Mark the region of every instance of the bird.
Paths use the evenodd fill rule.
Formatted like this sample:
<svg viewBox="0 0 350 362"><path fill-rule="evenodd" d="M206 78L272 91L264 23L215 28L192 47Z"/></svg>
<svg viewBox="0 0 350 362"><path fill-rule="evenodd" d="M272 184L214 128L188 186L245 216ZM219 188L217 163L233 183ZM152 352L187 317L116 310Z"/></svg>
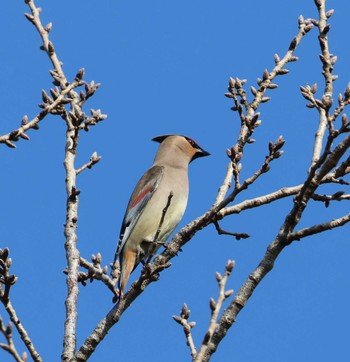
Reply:
<svg viewBox="0 0 350 362"><path fill-rule="evenodd" d="M146 259L150 260L158 249L164 243L180 222L186 209L189 191L188 172L188 166L194 159L210 155L210 153L201 148L192 138L182 135L168 134L155 137L151 140L160 143L152 166L146 171L137 184L131 196L122 222L118 244L113 264L114 268L118 258L120 263L120 274L118 283L119 289L119 298L122 298L130 275L140 262L144 262Z"/></svg>

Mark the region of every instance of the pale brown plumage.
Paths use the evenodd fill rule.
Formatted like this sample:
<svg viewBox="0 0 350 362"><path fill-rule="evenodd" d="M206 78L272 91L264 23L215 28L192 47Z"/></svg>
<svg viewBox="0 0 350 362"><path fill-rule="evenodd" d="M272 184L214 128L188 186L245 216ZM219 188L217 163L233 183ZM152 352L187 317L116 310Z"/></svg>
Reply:
<svg viewBox="0 0 350 362"><path fill-rule="evenodd" d="M115 257L115 261L119 256L121 271L119 282L120 294L122 296L130 275L139 262L151 256L169 236L180 222L186 208L188 196L188 165L193 159L209 155L209 153L205 151L194 141L189 137L178 135L166 135L156 137L152 140L160 143L153 165L142 177L136 186L128 204L121 228L120 237ZM166 211L157 240L155 238L162 217L162 213L168 202L170 192L172 195L169 206Z"/></svg>

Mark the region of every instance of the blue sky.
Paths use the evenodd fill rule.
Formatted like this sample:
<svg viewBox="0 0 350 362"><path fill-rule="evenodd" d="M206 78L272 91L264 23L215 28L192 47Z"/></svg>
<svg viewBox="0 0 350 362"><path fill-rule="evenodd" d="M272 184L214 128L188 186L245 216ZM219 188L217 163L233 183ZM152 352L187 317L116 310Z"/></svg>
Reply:
<svg viewBox="0 0 350 362"><path fill-rule="evenodd" d="M148 1L72 1L65 0L45 2L37 0L36 4L43 7L42 18L45 23L53 22L51 37L67 76L71 79L82 66L86 71L85 79L98 81L102 86L86 106L86 110L100 108L109 118L81 136L77 166L84 164L95 150L102 156L102 162L78 176L78 186L81 191L79 214L78 245L84 258L101 251L105 265L112 260L124 211L129 197L140 176L151 165L157 146L150 138L167 133L181 133L194 138L212 156L195 162L190 166L190 200L180 228L206 211L213 203L225 173L228 160L225 151L235 143L240 124L237 115L229 110L232 105L224 96L229 76L248 79L247 86L254 85L265 69L273 68L273 53L284 54L297 30L297 16L317 17L314 1L297 0L281 6L272 1ZM271 273L261 283L211 360L216 361L344 361L349 358L350 288L347 272L349 250L349 225L343 228L296 242L284 250ZM50 117L40 124L40 131L29 131L30 142L20 141L15 150L1 146L0 168L1 172L0 247L9 246L13 263L12 271L20 278L10 293L18 314L45 361L57 361L61 353L66 286L64 273L65 259L63 228L65 217L64 153L65 125L60 118ZM209 299L218 297L215 271L223 272L227 259L235 259L236 266L227 287L237 290L261 259L292 205L290 199L227 218L221 225L230 231L250 233L251 238L239 242L227 236L218 236L212 226L199 232L155 283L134 303L97 349L90 361L189 361L190 356L182 330L171 318L186 302L197 325L192 332L198 347L210 320ZM323 89L316 28L305 37L296 53L300 60L287 66L291 73L276 80L280 88L269 93L272 100L260 108L262 125L255 133L256 143L248 147L244 156L242 176L249 176L258 168L268 151L267 144L282 134L286 140L283 157L275 161L271 171L240 197L239 201L303 182L310 162L313 138L317 125L317 111L307 109L299 91L300 85L317 83ZM36 116L41 98L41 89L51 88L50 64L46 55L39 50L40 40L34 28L22 15L29 10L24 2L5 0L2 5L3 17L0 27L2 112L0 135L17 128L23 115ZM327 9L336 8L331 20L330 49L338 58L334 73L340 77L335 84L335 95L343 91L350 80L350 52L347 39L350 2L328 1ZM112 305L110 292L98 282L81 289L79 301L78 342L79 346ZM313 203L306 211L300 227L321 223L348 213L348 204L332 202L329 208ZM319 193L336 192L339 188L323 187ZM4 352L0 351L1 361L12 361ZM18 351L25 350L16 337ZM4 310L0 308L4 321L8 320ZM131 280L140 275L137 269Z"/></svg>

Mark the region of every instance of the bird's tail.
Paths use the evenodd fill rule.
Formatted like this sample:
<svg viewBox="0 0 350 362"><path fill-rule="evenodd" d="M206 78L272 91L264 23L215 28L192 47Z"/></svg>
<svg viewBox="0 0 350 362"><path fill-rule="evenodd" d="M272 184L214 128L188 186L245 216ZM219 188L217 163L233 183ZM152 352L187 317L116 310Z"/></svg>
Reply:
<svg viewBox="0 0 350 362"><path fill-rule="evenodd" d="M121 271L119 280L119 284L120 296L123 296L123 293L131 273L135 267L137 255L137 252L128 249L121 259L120 263L121 267Z"/></svg>

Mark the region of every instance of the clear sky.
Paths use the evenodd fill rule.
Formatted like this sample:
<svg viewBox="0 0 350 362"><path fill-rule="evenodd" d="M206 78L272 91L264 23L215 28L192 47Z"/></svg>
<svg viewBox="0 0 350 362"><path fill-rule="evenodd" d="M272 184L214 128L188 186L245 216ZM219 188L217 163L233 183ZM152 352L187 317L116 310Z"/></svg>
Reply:
<svg viewBox="0 0 350 362"><path fill-rule="evenodd" d="M95 150L102 156L102 162L78 176L78 187L81 191L79 214L78 245L84 258L101 251L105 265L109 264L113 257L126 204L139 177L151 165L157 146L150 138L167 133L181 133L193 138L212 155L194 162L190 168L190 199L181 227L211 208L225 173L228 161L225 150L235 143L240 124L237 115L230 110L231 102L224 97L229 76L248 79L248 89L265 70L274 67L273 53L284 54L297 30L299 15L317 17L313 0L300 0L281 2L269 0L231 1L117 1L65 0L44 2L37 0L36 4L43 7L42 20L53 23L51 38L68 77L72 79L80 67L86 68L86 79L103 84L84 110L101 108L109 118L80 137L78 166L86 162ZM350 285L348 272L349 256L349 226L339 229L296 242L284 250L271 273L263 280L213 357L214 362L235 360L240 362L349 361ZM0 247L9 246L13 263L12 271L20 278L11 292L14 307L45 361L57 361L61 355L66 288L64 270L66 261L64 248L65 192L63 161L66 126L59 117L50 117L40 124L40 131L29 131L30 142L20 141L15 150L1 146L0 168L1 172ZM152 284L123 316L119 324L112 329L91 358L93 362L132 361L175 362L191 360L181 327L171 319L186 301L197 324L193 331L196 344L200 345L210 317L209 298L217 298L216 271L223 272L227 259L235 259L236 267L228 283L228 288L238 289L263 256L267 246L274 238L292 203L291 199L228 218L221 225L230 231L250 233L251 238L237 241L227 236L218 236L212 226L199 232L156 283ZM272 170L238 199L249 198L303 182L310 161L313 137L317 126L317 111L307 109L298 86L316 83L323 89L316 28L303 41L296 53L300 60L287 66L291 73L276 80L280 87L268 93L272 100L260 108L262 124L255 135L256 142L248 148L243 161L242 176L249 176L258 168L268 151L267 144L282 134L286 140L283 157L273 163ZM24 114L31 118L37 114L42 90L51 88L50 64L46 55L39 50L40 40L34 28L22 15L29 10L23 1L3 0L0 27L1 110L0 135L17 128ZM331 18L330 49L338 58L334 73L339 75L335 95L343 91L350 80L350 50L348 42L349 1L328 1L328 9L335 8L335 15ZM111 294L101 283L95 282L80 290L78 346L112 306ZM332 203L327 209L321 204L311 204L300 226L304 227L342 216L348 212L348 203ZM322 187L320 194L348 189ZM0 361L12 361L5 352L0 351ZM7 323L8 317L0 305L0 313ZM18 351L25 350L16 336ZM138 269L131 277L132 282L140 274Z"/></svg>

